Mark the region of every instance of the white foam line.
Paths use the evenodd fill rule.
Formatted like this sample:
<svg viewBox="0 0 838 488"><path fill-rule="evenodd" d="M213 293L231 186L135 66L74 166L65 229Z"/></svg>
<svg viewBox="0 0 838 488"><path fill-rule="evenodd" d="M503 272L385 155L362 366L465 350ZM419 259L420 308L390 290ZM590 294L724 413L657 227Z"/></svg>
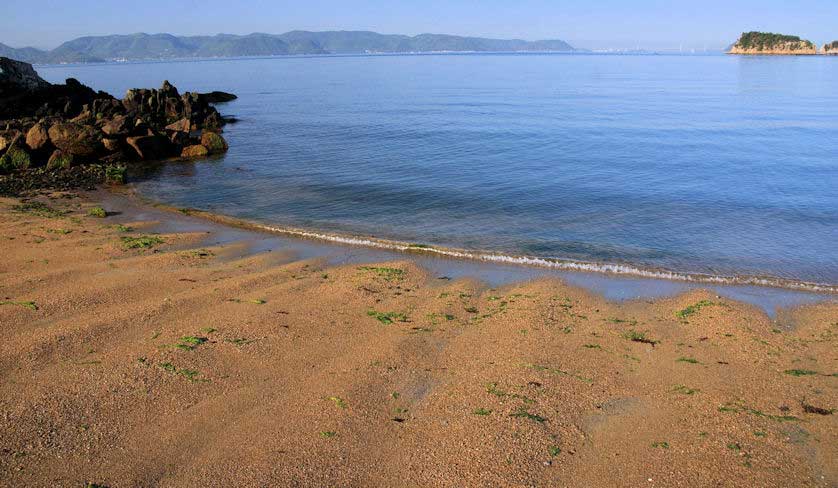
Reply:
<svg viewBox="0 0 838 488"><path fill-rule="evenodd" d="M815 292L838 293L838 286L752 276L723 276L694 273L678 273L666 270L644 269L624 264L580 262L522 256L475 252L434 247L420 247L400 242L336 235L289 228L275 227L256 223L256 227L270 232L343 244L398 251L406 251L433 254L449 257L490 262L521 265L573 271L589 272L701 283L764 286L796 289Z"/></svg>

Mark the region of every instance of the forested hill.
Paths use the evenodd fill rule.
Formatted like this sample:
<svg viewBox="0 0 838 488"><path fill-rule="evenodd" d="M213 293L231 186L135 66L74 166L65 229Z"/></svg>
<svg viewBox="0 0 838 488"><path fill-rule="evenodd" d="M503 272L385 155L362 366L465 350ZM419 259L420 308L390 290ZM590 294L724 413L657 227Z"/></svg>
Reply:
<svg viewBox="0 0 838 488"><path fill-rule="evenodd" d="M324 32L292 31L278 35L257 33L246 35L219 34L212 36L177 36L169 34L138 34L83 37L69 41L50 51L39 50L34 48L12 48L0 43L0 55L32 63L61 63L100 62L116 60L147 60L185 58L201 58L309 54L417 53L442 52L567 52L576 50L562 40L544 40L540 41L506 40L433 34L423 34L415 36L381 34L364 31L332 31Z"/></svg>

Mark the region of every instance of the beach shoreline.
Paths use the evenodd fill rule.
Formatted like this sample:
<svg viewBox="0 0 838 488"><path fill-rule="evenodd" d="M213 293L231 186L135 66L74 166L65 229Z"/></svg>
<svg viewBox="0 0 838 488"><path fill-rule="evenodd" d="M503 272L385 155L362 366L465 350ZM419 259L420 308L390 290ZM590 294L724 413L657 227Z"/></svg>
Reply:
<svg viewBox="0 0 838 488"><path fill-rule="evenodd" d="M180 213L214 222L223 225L269 234L287 236L291 238L333 243L339 245L392 251L410 256L428 256L495 264L540 268L571 272L594 273L603 275L645 279L674 281L699 285L748 286L783 289L823 295L827 297L838 296L838 285L789 279L772 276L740 275L714 275L698 272L678 271L648 266L644 267L628 263L581 261L502 253L484 250L474 250L412 242L369 236L277 225L240 218L195 208L183 208L161 202L143 195L131 187L115 187L110 189L114 194L127 196L135 201L137 205L145 205L166 211Z"/></svg>
<svg viewBox="0 0 838 488"><path fill-rule="evenodd" d="M76 486L91 482L106 486L285 485L509 485L598 486L629 485L692 486L718 483L742 486L832 486L838 479L835 423L838 321L838 303L828 301L786 308L776 319L754 306L699 288L659 297L613 301L562 280L545 277L494 284L463 274L442 275L458 262L448 258L436 269L425 267L420 256L310 241L311 252L285 245L296 238L266 243L253 232L146 205L118 193L59 194L28 200L0 198L0 234L6 254L0 266L0 322L7 334L0 347L1 480L28 486ZM321 245L340 250L331 254L322 252Z"/></svg>

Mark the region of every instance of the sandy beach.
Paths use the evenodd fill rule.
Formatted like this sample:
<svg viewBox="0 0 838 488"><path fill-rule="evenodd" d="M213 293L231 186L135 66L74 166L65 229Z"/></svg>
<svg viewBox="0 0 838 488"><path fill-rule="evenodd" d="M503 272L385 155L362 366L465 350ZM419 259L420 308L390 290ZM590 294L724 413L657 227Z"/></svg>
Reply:
<svg viewBox="0 0 838 488"><path fill-rule="evenodd" d="M741 487L838 486L838 304L833 300L783 311L782 320L772 319L760 309L701 289L654 300L614 302L556 280L538 280L495 288L473 279L449 279L418 266L408 253L398 261L330 266L321 259L294 259L281 252L247 252L247 243L234 241L214 246L210 235L156 221L126 221L125 214L94 217L101 202L84 195L54 194L52 199L0 199L0 420L0 486L112 486L736 486Z"/></svg>

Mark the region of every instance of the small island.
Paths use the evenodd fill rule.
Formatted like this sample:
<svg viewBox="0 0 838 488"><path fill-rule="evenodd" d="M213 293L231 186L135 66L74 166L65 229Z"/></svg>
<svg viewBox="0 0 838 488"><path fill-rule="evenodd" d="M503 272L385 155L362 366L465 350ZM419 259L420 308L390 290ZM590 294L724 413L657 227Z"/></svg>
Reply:
<svg viewBox="0 0 838 488"><path fill-rule="evenodd" d="M751 55L818 55L818 50L814 43L808 40L804 40L797 36L786 35L773 33L753 32L747 32L742 34L738 41L729 49L728 54Z"/></svg>
<svg viewBox="0 0 838 488"><path fill-rule="evenodd" d="M838 41L834 41L832 42L824 45L823 48L823 54L828 55L838 55Z"/></svg>

